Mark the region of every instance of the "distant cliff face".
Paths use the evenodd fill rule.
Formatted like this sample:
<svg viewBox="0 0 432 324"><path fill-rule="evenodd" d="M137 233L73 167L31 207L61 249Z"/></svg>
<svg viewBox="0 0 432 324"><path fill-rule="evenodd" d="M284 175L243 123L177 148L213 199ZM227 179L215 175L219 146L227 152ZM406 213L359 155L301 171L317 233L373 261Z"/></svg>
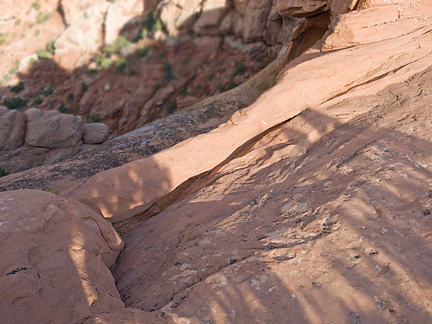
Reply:
<svg viewBox="0 0 432 324"><path fill-rule="evenodd" d="M219 0L197 1L147 1L127 0L51 1L25 1L4 13L1 41L1 49L6 59L0 62L4 86L0 91L3 99L8 100L18 96L23 99L25 107L37 107L44 110L61 108L69 113L81 115L88 120L99 120L109 125L114 135L125 133L174 111L188 107L207 97L233 88L243 83L268 64L277 56L283 45L293 42L295 48L290 55L292 59L316 43L326 31L333 13L332 6L324 2L318 5L300 5L294 1L231 1ZM26 87L18 94L8 91L7 85L15 85L21 79ZM336 13L349 10L349 4L338 4ZM49 87L54 88L54 93L46 94L43 90Z"/></svg>

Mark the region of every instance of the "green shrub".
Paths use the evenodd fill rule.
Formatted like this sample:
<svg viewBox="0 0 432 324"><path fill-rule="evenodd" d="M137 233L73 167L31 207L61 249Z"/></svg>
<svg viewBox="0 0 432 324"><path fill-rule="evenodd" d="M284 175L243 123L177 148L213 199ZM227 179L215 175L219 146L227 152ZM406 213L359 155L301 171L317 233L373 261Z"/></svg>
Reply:
<svg viewBox="0 0 432 324"><path fill-rule="evenodd" d="M44 191L55 194L56 195L60 194L59 193L59 189L52 189L52 187L47 188L49 189L44 190Z"/></svg>
<svg viewBox="0 0 432 324"><path fill-rule="evenodd" d="M238 86L233 80L229 85L228 84L227 90L230 90Z"/></svg>
<svg viewBox="0 0 432 324"><path fill-rule="evenodd" d="M127 66L127 63L125 59L123 58L122 58L116 62L116 70L119 74L120 73L124 72Z"/></svg>
<svg viewBox="0 0 432 324"><path fill-rule="evenodd" d="M82 82L80 83L82 84L80 84L82 92L85 93L88 89L88 87L84 81Z"/></svg>
<svg viewBox="0 0 432 324"><path fill-rule="evenodd" d="M60 105L57 110L61 113L66 113L68 112L68 108L66 107L62 101L60 101Z"/></svg>
<svg viewBox="0 0 432 324"><path fill-rule="evenodd" d="M97 62L99 66L101 66L102 69L106 69L110 67L113 63L111 59L107 58L107 54L105 53L103 53L96 58L96 62Z"/></svg>
<svg viewBox="0 0 432 324"><path fill-rule="evenodd" d="M41 12L39 12L36 18L37 22L40 24L41 24L46 21L50 18L51 18L52 14L53 13L45 13L45 14Z"/></svg>
<svg viewBox="0 0 432 324"><path fill-rule="evenodd" d="M190 57L187 57L185 58L181 61L182 65L187 66L189 65L190 61Z"/></svg>
<svg viewBox="0 0 432 324"><path fill-rule="evenodd" d="M70 102L74 101L74 95L73 93L69 93L67 96L67 103L72 103Z"/></svg>
<svg viewBox="0 0 432 324"><path fill-rule="evenodd" d="M31 6L36 10L39 10L41 8L40 4L36 1L34 1Z"/></svg>
<svg viewBox="0 0 432 324"><path fill-rule="evenodd" d="M167 61L163 63L163 69L165 72L164 76L163 77L166 82L168 82L174 79L175 77L174 72L173 72L171 64Z"/></svg>
<svg viewBox="0 0 432 324"><path fill-rule="evenodd" d="M52 87L48 86L42 91L42 94L46 97L50 95L54 92L54 89Z"/></svg>
<svg viewBox="0 0 432 324"><path fill-rule="evenodd" d="M36 60L32 57L29 62L30 65L32 65L36 63Z"/></svg>
<svg viewBox="0 0 432 324"><path fill-rule="evenodd" d="M163 25L161 20L159 19L158 18L154 25L154 29L157 31L161 31L163 29Z"/></svg>
<svg viewBox="0 0 432 324"><path fill-rule="evenodd" d="M196 91L200 91L202 88L203 87L199 84L197 84L195 88L196 88Z"/></svg>
<svg viewBox="0 0 432 324"><path fill-rule="evenodd" d="M4 169L0 167L0 177L3 177L9 175L9 173L4 170Z"/></svg>
<svg viewBox="0 0 432 324"><path fill-rule="evenodd" d="M131 44L127 39L122 36L119 36L112 44L105 46L104 51L107 55L111 55L120 53L121 50Z"/></svg>
<svg viewBox="0 0 432 324"><path fill-rule="evenodd" d="M21 81L19 81L17 85L11 87L10 90L11 91L18 94L19 93L24 90L24 83Z"/></svg>
<svg viewBox="0 0 432 324"><path fill-rule="evenodd" d="M166 110L167 115L169 115L173 113L177 107L176 103L172 102L170 102L167 107Z"/></svg>
<svg viewBox="0 0 432 324"><path fill-rule="evenodd" d="M212 73L211 72L208 76L208 80L211 81L213 80L214 74Z"/></svg>
<svg viewBox="0 0 432 324"><path fill-rule="evenodd" d="M32 106L34 105L38 105L40 104L45 100L43 99L39 96L38 96L34 98L30 105Z"/></svg>
<svg viewBox="0 0 432 324"><path fill-rule="evenodd" d="M218 85L218 90L222 93L224 91L224 87L220 82Z"/></svg>
<svg viewBox="0 0 432 324"><path fill-rule="evenodd" d="M92 123L98 123L100 120L100 118L96 116L92 115L91 116L90 114L89 119L86 120L87 122Z"/></svg>
<svg viewBox="0 0 432 324"><path fill-rule="evenodd" d="M18 109L25 108L26 106L22 98L18 97L15 97L10 100L11 101L5 100L3 104L3 105L10 109Z"/></svg>
<svg viewBox="0 0 432 324"><path fill-rule="evenodd" d="M18 67L14 66L15 67L10 68L8 72L10 73L8 74L15 74L18 69Z"/></svg>
<svg viewBox="0 0 432 324"><path fill-rule="evenodd" d="M188 91L187 87L184 87L181 91L181 95L184 96L188 95Z"/></svg>
<svg viewBox="0 0 432 324"><path fill-rule="evenodd" d="M0 39L0 46L4 44L6 41L5 39L1 38Z"/></svg>
<svg viewBox="0 0 432 324"><path fill-rule="evenodd" d="M40 30L38 29L34 31L36 32L34 33L35 37L38 37L40 34Z"/></svg>
<svg viewBox="0 0 432 324"><path fill-rule="evenodd" d="M148 48L146 47L141 47L138 52L138 53L140 57L144 57L146 56L148 52Z"/></svg>
<svg viewBox="0 0 432 324"><path fill-rule="evenodd" d="M14 24L17 26L20 25L21 21L20 19L17 19Z"/></svg>
<svg viewBox="0 0 432 324"><path fill-rule="evenodd" d="M38 50L37 55L39 59L50 59L52 55L44 48Z"/></svg>
<svg viewBox="0 0 432 324"><path fill-rule="evenodd" d="M235 75L241 75L245 73L246 68L243 62L236 62L235 65Z"/></svg>

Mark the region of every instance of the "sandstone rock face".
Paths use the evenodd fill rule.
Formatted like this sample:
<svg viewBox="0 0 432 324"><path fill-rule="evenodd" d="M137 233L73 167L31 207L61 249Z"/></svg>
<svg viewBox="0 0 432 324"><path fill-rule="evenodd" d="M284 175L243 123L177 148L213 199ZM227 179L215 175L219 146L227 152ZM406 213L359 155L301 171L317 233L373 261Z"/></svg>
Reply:
<svg viewBox="0 0 432 324"><path fill-rule="evenodd" d="M108 126L102 123L94 123L92 124L86 124L82 125L83 135L83 143L88 144L99 144L104 142L107 138L109 134L109 130Z"/></svg>
<svg viewBox="0 0 432 324"><path fill-rule="evenodd" d="M25 143L30 146L52 148L78 146L81 142L82 136L81 117L67 114L61 114L56 111L43 112L43 116L39 119L27 123L27 128L25 138Z"/></svg>
<svg viewBox="0 0 432 324"><path fill-rule="evenodd" d="M277 0L275 6L278 11L282 16L305 17L312 16L328 10L329 10L329 6L328 1L324 0L313 1L307 0Z"/></svg>
<svg viewBox="0 0 432 324"><path fill-rule="evenodd" d="M123 308L123 305L115 288L114 281L108 268L113 264L124 244L109 224L99 215L87 207L73 200L68 200L51 193L33 190L20 190L0 193L0 239L2 247L0 253L1 259L0 270L3 277L1 283L0 312L4 323L81 323L96 314Z"/></svg>
<svg viewBox="0 0 432 324"><path fill-rule="evenodd" d="M87 203L101 210L102 214L113 222L122 221L144 211L189 179L193 178L216 167L252 138L274 126L300 113L306 109L317 106L352 89L360 90L356 88L374 81L374 87L364 87L365 94L381 89L389 83L404 80L431 65L432 42L428 34L431 29L429 7L412 4L413 8L406 11L408 16L401 16L399 23L406 24L417 23L418 28L408 35L404 34L398 37L390 38L385 34L380 34L382 38L345 51L323 52L313 52L302 55L288 64L279 77L279 83L250 106L234 114L229 121L210 133L196 137L146 159L134 162L111 171L97 175L87 183L83 183L70 191L70 196ZM374 10L366 10L363 17L376 17ZM411 19L421 11L422 20ZM352 22L356 20L355 14L348 14ZM145 175L141 175L141 170L148 170ZM113 190L112 183L119 186ZM388 5L388 10L392 11L392 6ZM389 77L382 79L383 74Z"/></svg>
<svg viewBox="0 0 432 324"><path fill-rule="evenodd" d="M6 107L0 106L0 151L9 151L13 150L18 147L23 143L25 131L25 120L24 116L21 112L14 110L10 110Z"/></svg>
<svg viewBox="0 0 432 324"><path fill-rule="evenodd" d="M68 5L65 10L67 11L72 7L70 14L66 14L69 25L59 38L55 42L56 51L54 57L61 67L69 70L81 65L88 63L89 59L96 53L98 49L103 42L103 32L102 28L106 11L108 6L108 2L103 0L98 0L93 3L87 3L83 5L81 1L75 1Z"/></svg>
<svg viewBox="0 0 432 324"><path fill-rule="evenodd" d="M105 22L105 44L110 44L115 41L120 33L121 28L128 22L135 17L140 15L144 10L144 2L141 0L118 0L114 2L109 4L106 15Z"/></svg>

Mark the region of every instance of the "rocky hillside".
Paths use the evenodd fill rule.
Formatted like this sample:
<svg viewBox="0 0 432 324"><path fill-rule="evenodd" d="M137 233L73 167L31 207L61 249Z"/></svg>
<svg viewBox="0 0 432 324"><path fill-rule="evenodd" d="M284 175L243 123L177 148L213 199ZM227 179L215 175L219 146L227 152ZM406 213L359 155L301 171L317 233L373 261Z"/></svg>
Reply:
<svg viewBox="0 0 432 324"><path fill-rule="evenodd" d="M76 113L85 114L80 108L107 99L106 112L117 99L116 88L107 79L117 80L120 88L131 82L135 90L152 83L133 78L164 78L165 82L140 108L155 112L176 96L176 104L194 97L202 101L157 120L98 146L84 146L73 158L0 178L0 238L2 245L0 267L3 277L0 312L7 323L325 323L429 323L431 318L432 269L431 231L432 189L431 156L432 4L426 0L359 0L331 0L225 1L147 2L136 12L121 2L100 2L87 6L70 3L75 12L87 12L87 17L66 18L72 13L63 2L58 12L65 25L55 43L52 60L38 62L22 77L25 89L19 93L23 100L32 96L31 75L46 63L65 77L38 107L50 111L49 102L77 86L69 108L78 103ZM59 46L66 35L81 35L67 29L88 25L70 23L96 17L99 12L103 19L81 31L100 35L104 47L95 49L97 59L72 47ZM241 85L213 96L210 78L209 91L195 96L189 85L226 64L235 70L213 73L217 81L243 76ZM100 52L118 32L130 43L131 54ZM199 66L188 80L187 95L177 94L181 66L188 70L196 61ZM139 56L140 47L147 50L139 67L160 69L160 74L148 72L129 75L130 62ZM259 45L259 54L273 63L259 66L251 78L253 57L245 50ZM126 116L124 107L121 114L103 119L116 134L121 134L120 120ZM173 60L185 48L192 51L188 66ZM107 27L114 12L124 18L113 34ZM156 98L169 87L175 89L163 101ZM244 68L236 63L240 54L245 55ZM149 55L159 47L167 56ZM123 71L116 70L123 57L127 61ZM105 59L112 62L105 70L101 65ZM201 62L199 45L207 55ZM219 38L217 51L210 45ZM10 88L3 88L5 96L10 96ZM76 65L65 67L63 61L72 62ZM131 92L126 101L132 99L138 92Z"/></svg>

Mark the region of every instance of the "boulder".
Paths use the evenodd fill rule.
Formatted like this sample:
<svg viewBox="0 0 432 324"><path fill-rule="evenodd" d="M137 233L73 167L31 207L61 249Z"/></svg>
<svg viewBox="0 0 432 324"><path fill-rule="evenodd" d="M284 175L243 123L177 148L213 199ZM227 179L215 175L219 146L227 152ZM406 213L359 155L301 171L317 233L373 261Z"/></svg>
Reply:
<svg viewBox="0 0 432 324"><path fill-rule="evenodd" d="M59 114L61 113L54 114L51 112L44 112L41 118L27 123L27 129L25 137L25 143L29 146L53 148L77 146L81 143L82 136L81 117L68 114Z"/></svg>
<svg viewBox="0 0 432 324"><path fill-rule="evenodd" d="M42 111L36 108L30 108L24 112L24 115L27 123L28 122L34 121L41 118L42 116Z"/></svg>
<svg viewBox="0 0 432 324"><path fill-rule="evenodd" d="M225 0L209 0L203 5L203 10L201 15L195 24L193 28L194 32L199 35L204 35L215 36L220 34L219 27L222 21L229 10L229 8Z"/></svg>
<svg viewBox="0 0 432 324"><path fill-rule="evenodd" d="M116 289L114 280L108 268L114 263L123 243L110 224L88 207L72 199L66 199L52 193L38 190L19 190L0 193L0 241L2 248L0 252L0 272L3 277L0 286L2 293L0 299L0 311L3 323L81 323L94 315L123 308L123 304Z"/></svg>
<svg viewBox="0 0 432 324"><path fill-rule="evenodd" d="M86 124L82 125L83 135L83 143L88 144L99 144L104 142L107 138L109 134L109 129L107 125L103 123L92 123L90 124Z"/></svg>
<svg viewBox="0 0 432 324"><path fill-rule="evenodd" d="M276 0L275 7L281 16L306 17L310 17L325 11L329 10L328 0L318 0L314 1L306 0Z"/></svg>
<svg viewBox="0 0 432 324"><path fill-rule="evenodd" d="M22 145L24 139L25 129L25 120L24 116L20 111L14 110L10 110L6 107L0 106L0 151L8 150L13 150Z"/></svg>

